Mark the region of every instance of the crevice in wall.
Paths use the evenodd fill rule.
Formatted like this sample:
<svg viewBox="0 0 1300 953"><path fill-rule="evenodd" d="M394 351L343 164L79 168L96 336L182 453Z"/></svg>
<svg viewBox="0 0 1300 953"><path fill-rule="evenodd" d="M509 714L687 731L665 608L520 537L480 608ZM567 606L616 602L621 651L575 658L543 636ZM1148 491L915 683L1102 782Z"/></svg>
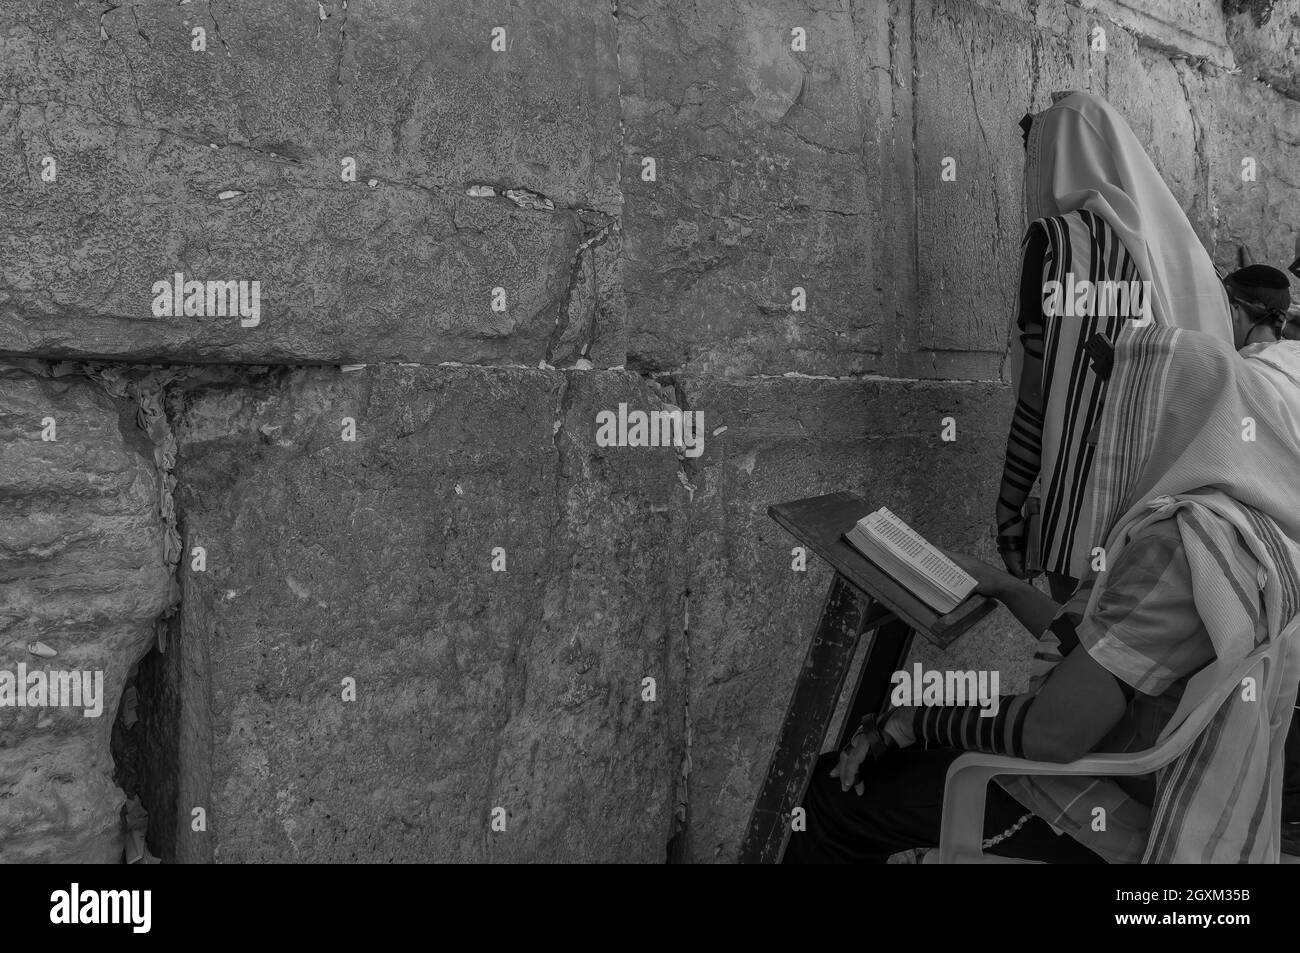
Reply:
<svg viewBox="0 0 1300 953"><path fill-rule="evenodd" d="M1222 8L1226 17L1232 17L1244 12L1249 13L1255 26L1260 27L1266 24L1270 19L1277 0L1222 0Z"/></svg>
<svg viewBox="0 0 1300 953"><path fill-rule="evenodd" d="M554 327L547 345L544 362L552 366L580 361L587 361L596 335L599 298L594 257L590 255L590 249L604 243L617 227L617 220L603 213L584 210L576 213L580 231L578 244L568 263L568 277L565 288L558 303ZM590 312L585 316L586 324L575 352L562 355L557 352L572 320L570 313L574 291L588 269L592 286Z"/></svg>
<svg viewBox="0 0 1300 953"><path fill-rule="evenodd" d="M689 542L685 542L682 563L680 654L682 661L682 749L679 769L676 781L673 814L674 828L666 849L666 863L691 863L694 853L691 810L692 761L692 728L691 705L692 679L691 654L691 586L693 575ZM679 409L685 415L692 410L684 382L670 373L657 375L642 374L647 387L667 410ZM682 520L688 528L691 520L690 506L693 502L702 470L697 458L686 457L683 447L675 447L678 481L688 496ZM689 530L685 534L684 541L689 541Z"/></svg>
<svg viewBox="0 0 1300 953"><path fill-rule="evenodd" d="M165 831L161 824L175 808L157 793L157 769L151 764L146 736L157 729L146 716L151 706L140 693L140 671L153 668L155 658L167 649L169 631L181 602L177 571L182 553L174 498L176 442L164 405L167 385L185 376L185 369L83 362L48 362L50 377L80 376L96 383L121 405L134 408L134 423L152 448L158 495L156 513L163 531L162 553L168 572L169 590L166 607L155 621L153 642L130 669L115 719L110 747L114 765L114 779L128 799L122 813L125 863L157 863L170 846L162 844Z"/></svg>
<svg viewBox="0 0 1300 953"><path fill-rule="evenodd" d="M109 740L113 779L127 798L121 817L126 863L152 863L176 860L178 823L189 823L177 800L185 781L178 776L182 735L188 741L182 721L180 678L192 675L193 661L169 656L180 632L181 589L178 571L184 555L181 518L176 505L177 442L172 423L184 405L185 392L203 388L235 388L258 391L277 384L296 369L287 366L191 365L68 361L26 357L5 362L40 377L77 379L92 382L104 390L118 408L122 441L153 463L157 492L155 511L161 532L161 557L166 563L168 586L165 607L155 621L153 638L141 657L122 660L129 668L121 688ZM203 712L188 718L202 722Z"/></svg>
<svg viewBox="0 0 1300 953"><path fill-rule="evenodd" d="M348 7L347 0L342 0L342 14L338 34L338 48L335 65L335 81L332 93L335 108L341 110L342 105L342 76L343 60L346 48L347 36L346 31L348 16Z"/></svg>
<svg viewBox="0 0 1300 953"><path fill-rule="evenodd" d="M556 519L554 527L558 530L565 518L565 509L564 498L566 483L569 474L566 468L566 457L563 444L565 433L565 424L572 405L573 397L572 391L573 379L571 373L565 371L558 395L553 426L553 445L556 455L556 468L555 501Z"/></svg>
<svg viewBox="0 0 1300 953"><path fill-rule="evenodd" d="M1182 58L1176 58L1171 61L1186 101L1193 130L1193 146L1199 185L1193 199L1193 220L1200 219L1208 223L1210 233L1207 245L1212 253L1217 244L1217 206L1212 193L1212 179L1209 159L1206 153L1206 140L1205 123L1199 106L1188 85L1188 62ZM1198 202L1203 204L1197 215L1196 207Z"/></svg>
<svg viewBox="0 0 1300 953"><path fill-rule="evenodd" d="M139 670L145 659L165 643L166 628L180 601L175 572L180 554L173 499L175 443L163 409L164 388L180 371L140 366L96 364L26 358L5 362L37 377L94 383L106 393L117 410L117 423L124 448L153 464L156 495L153 508L161 531L160 554L167 570L165 593L147 587L137 595L151 604L162 595L163 612L154 621L153 637L145 646L130 649L133 655L114 659L110 671L125 672L122 684L104 685L105 696L118 698L117 710L108 714L111 720L108 745L113 781L128 798L120 816L126 863L157 863L155 843L147 833L149 800L145 795L144 725L140 715Z"/></svg>
<svg viewBox="0 0 1300 953"><path fill-rule="evenodd" d="M145 703L140 689L141 671L147 668L158 654L158 648L155 644L132 669L128 675L112 728L110 750L114 767L113 781L128 798L121 813L123 831L124 863L160 863L164 854L165 831L158 823L174 812L174 808L166 799L154 796L155 771L148 755L149 747L146 738L150 721L143 717L140 710Z"/></svg>
<svg viewBox="0 0 1300 953"><path fill-rule="evenodd" d="M214 33L228 57L231 55L228 45L221 34L220 27L212 11L212 0L207 0L207 14L212 23Z"/></svg>
<svg viewBox="0 0 1300 953"><path fill-rule="evenodd" d="M690 699L691 675L690 644L690 603L691 591L688 585L682 594L682 614L681 643L683 662L683 728L682 755L674 793L673 818L673 831L667 844L665 862L669 864L681 864L690 863L694 854L691 835L691 794L692 750Z"/></svg>

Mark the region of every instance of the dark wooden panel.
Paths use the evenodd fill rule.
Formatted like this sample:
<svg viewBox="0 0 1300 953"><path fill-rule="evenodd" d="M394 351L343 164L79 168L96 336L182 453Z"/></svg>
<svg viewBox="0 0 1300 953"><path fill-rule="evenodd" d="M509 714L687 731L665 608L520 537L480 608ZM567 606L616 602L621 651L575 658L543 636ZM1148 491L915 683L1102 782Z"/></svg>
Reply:
<svg viewBox="0 0 1300 953"><path fill-rule="evenodd" d="M877 508L850 491L831 494L773 505L768 510L769 515L801 542L826 561L842 576L860 591L884 604L891 612L938 646L946 647L995 608L996 602L974 593L948 614L940 615L851 546L842 536L860 519Z"/></svg>
<svg viewBox="0 0 1300 953"><path fill-rule="evenodd" d="M873 633L849 707L840 730L837 750L845 747L865 714L880 714L887 707L893 675L904 668L914 635L913 630L905 623L890 615Z"/></svg>
<svg viewBox="0 0 1300 953"><path fill-rule="evenodd" d="M790 832L790 814L801 802L834 713L839 694L850 669L861 633L871 617L872 602L837 574L830 587L823 612L804 659L763 784L756 799L739 857L740 863L778 863Z"/></svg>

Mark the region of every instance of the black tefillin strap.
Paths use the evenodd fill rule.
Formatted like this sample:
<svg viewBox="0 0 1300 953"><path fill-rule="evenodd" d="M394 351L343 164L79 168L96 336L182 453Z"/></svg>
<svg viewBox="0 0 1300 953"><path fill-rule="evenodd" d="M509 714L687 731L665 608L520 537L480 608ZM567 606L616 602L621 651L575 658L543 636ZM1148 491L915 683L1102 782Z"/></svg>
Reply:
<svg viewBox="0 0 1300 953"><path fill-rule="evenodd" d="M1091 359L1096 375L1103 380L1108 380L1113 370L1114 358L1114 348L1103 334L1098 333L1093 335L1084 345L1085 351Z"/></svg>

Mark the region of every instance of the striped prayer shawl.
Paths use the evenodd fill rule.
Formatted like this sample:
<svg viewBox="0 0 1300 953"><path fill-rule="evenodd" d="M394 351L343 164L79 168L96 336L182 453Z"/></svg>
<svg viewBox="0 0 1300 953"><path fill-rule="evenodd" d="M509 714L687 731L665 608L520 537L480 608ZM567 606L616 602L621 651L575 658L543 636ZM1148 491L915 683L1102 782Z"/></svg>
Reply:
<svg viewBox="0 0 1300 953"><path fill-rule="evenodd" d="M1238 660L1253 652L1261 582L1268 639L1277 640L1300 608L1300 548L1295 543L1300 525L1300 345L1281 342L1245 359L1209 335L1157 326L1127 329L1120 335L1097 450L1091 499L1093 539L1105 540L1106 563L1112 564L1130 537L1152 521L1179 514L1196 606L1220 660ZM1275 862L1279 855L1280 774L1284 740L1300 677L1300 645L1289 631L1273 672L1257 671L1258 699L1232 693L1191 748L1159 775L1144 862ZM1238 535L1262 568L1264 580L1248 578L1232 557ZM1106 581L1102 570L1088 611Z"/></svg>
<svg viewBox="0 0 1300 953"><path fill-rule="evenodd" d="M1090 540L1077 533L1093 451L1088 439L1100 415L1106 382L1096 374L1083 346L1097 333L1113 342L1126 316L1113 314L1117 304L1127 304L1130 314L1141 299L1130 300L1126 292L1123 303L1104 293L1084 301L1085 315L1050 314L1042 316L1042 391L1044 403L1040 472L1041 512L1040 525L1041 568L1077 578L1084 574ZM1047 251L1043 264L1043 283L1058 282L1063 296L1086 281L1095 289L1100 282L1111 282L1109 288L1140 286L1140 276L1131 256L1109 224L1099 215L1087 210L1038 220L1047 235Z"/></svg>

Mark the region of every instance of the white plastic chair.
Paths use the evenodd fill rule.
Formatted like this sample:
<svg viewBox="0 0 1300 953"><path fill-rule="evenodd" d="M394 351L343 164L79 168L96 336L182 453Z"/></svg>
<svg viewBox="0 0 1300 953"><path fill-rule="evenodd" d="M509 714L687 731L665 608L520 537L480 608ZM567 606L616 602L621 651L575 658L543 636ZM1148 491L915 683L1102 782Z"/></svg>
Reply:
<svg viewBox="0 0 1300 953"><path fill-rule="evenodd" d="M1034 863L985 853L982 848L987 784L997 775L1102 776L1148 775L1166 766L1186 751L1210 722L1221 705L1255 666L1264 661L1263 679L1270 678L1279 653L1300 628L1300 619L1293 621L1277 639L1267 642L1237 662L1212 662L1190 679L1179 705L1154 746L1146 750L1119 754L1094 754L1070 763L1039 762L976 752L964 753L953 762L947 773L941 826L940 847L926 856L925 863Z"/></svg>

